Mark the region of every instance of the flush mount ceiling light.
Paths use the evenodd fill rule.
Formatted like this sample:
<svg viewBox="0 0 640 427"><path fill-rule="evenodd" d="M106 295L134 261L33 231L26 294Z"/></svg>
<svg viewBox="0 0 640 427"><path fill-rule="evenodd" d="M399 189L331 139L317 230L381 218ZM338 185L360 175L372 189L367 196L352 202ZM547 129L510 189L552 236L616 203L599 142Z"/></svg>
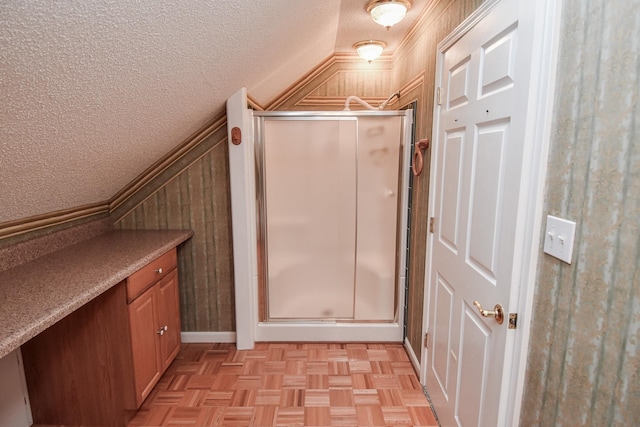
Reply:
<svg viewBox="0 0 640 427"><path fill-rule="evenodd" d="M411 2L408 0L371 0L367 6L367 12L370 13L375 22L383 26L388 30L392 26L401 21L404 17L407 11L411 6Z"/></svg>
<svg viewBox="0 0 640 427"><path fill-rule="evenodd" d="M360 57L366 60L370 63L381 55L383 50L386 45L384 42L373 40L368 40L366 41L361 41L353 45Z"/></svg>

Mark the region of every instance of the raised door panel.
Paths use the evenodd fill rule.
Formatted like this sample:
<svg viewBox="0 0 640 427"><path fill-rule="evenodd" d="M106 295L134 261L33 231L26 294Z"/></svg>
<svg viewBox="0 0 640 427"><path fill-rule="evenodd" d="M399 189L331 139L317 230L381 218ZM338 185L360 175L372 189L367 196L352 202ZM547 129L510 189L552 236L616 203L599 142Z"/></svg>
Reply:
<svg viewBox="0 0 640 427"><path fill-rule="evenodd" d="M148 290L129 305L129 318L131 334L131 343L134 373L135 394L137 407L143 402L161 376L161 361L159 355L159 330L156 309L156 286Z"/></svg>
<svg viewBox="0 0 640 427"><path fill-rule="evenodd" d="M180 337L180 323L179 304L178 281L177 270L173 270L169 275L159 282L156 286L158 290L158 311L160 328L163 328L163 334L160 338L160 351L162 363L162 370L164 371L174 359L179 351L181 342Z"/></svg>

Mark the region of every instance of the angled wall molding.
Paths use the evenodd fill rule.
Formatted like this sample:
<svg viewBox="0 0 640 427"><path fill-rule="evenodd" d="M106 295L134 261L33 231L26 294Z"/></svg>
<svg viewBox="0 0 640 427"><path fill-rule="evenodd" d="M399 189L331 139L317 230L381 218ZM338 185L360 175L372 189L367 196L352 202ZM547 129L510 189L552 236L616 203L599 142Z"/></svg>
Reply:
<svg viewBox="0 0 640 427"><path fill-rule="evenodd" d="M102 216L107 216L109 212L109 207L108 202L101 202L96 204L86 205L69 209L57 211L12 221L0 223L0 241L18 236L23 234L56 226L61 226L68 223L82 220L98 218Z"/></svg>

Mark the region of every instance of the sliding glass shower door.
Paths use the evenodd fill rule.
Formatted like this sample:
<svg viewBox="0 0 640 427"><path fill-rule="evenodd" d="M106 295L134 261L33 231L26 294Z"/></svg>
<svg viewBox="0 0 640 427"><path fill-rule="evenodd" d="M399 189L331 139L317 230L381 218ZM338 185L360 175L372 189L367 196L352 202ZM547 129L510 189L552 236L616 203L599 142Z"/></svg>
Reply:
<svg viewBox="0 0 640 427"><path fill-rule="evenodd" d="M354 302L353 284L355 272L356 194L356 121L348 119L333 120L267 120L264 124L265 193L268 276L268 312L271 319L320 318L352 318Z"/></svg>
<svg viewBox="0 0 640 427"><path fill-rule="evenodd" d="M335 320L339 321L362 320L393 321L395 312L399 178L402 117L345 117L263 117L257 126L261 135L258 152L259 186L262 190L260 213L263 247L262 252L263 272L266 277L263 295L267 320Z"/></svg>

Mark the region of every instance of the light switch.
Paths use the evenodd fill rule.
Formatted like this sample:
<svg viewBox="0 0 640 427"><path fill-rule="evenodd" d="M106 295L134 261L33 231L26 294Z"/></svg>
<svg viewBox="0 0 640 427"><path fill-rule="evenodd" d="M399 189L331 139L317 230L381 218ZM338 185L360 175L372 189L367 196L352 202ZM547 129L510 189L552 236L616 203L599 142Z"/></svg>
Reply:
<svg viewBox="0 0 640 427"><path fill-rule="evenodd" d="M544 252L565 262L571 264L573 249L576 223L575 222L549 215L547 219L544 244Z"/></svg>

